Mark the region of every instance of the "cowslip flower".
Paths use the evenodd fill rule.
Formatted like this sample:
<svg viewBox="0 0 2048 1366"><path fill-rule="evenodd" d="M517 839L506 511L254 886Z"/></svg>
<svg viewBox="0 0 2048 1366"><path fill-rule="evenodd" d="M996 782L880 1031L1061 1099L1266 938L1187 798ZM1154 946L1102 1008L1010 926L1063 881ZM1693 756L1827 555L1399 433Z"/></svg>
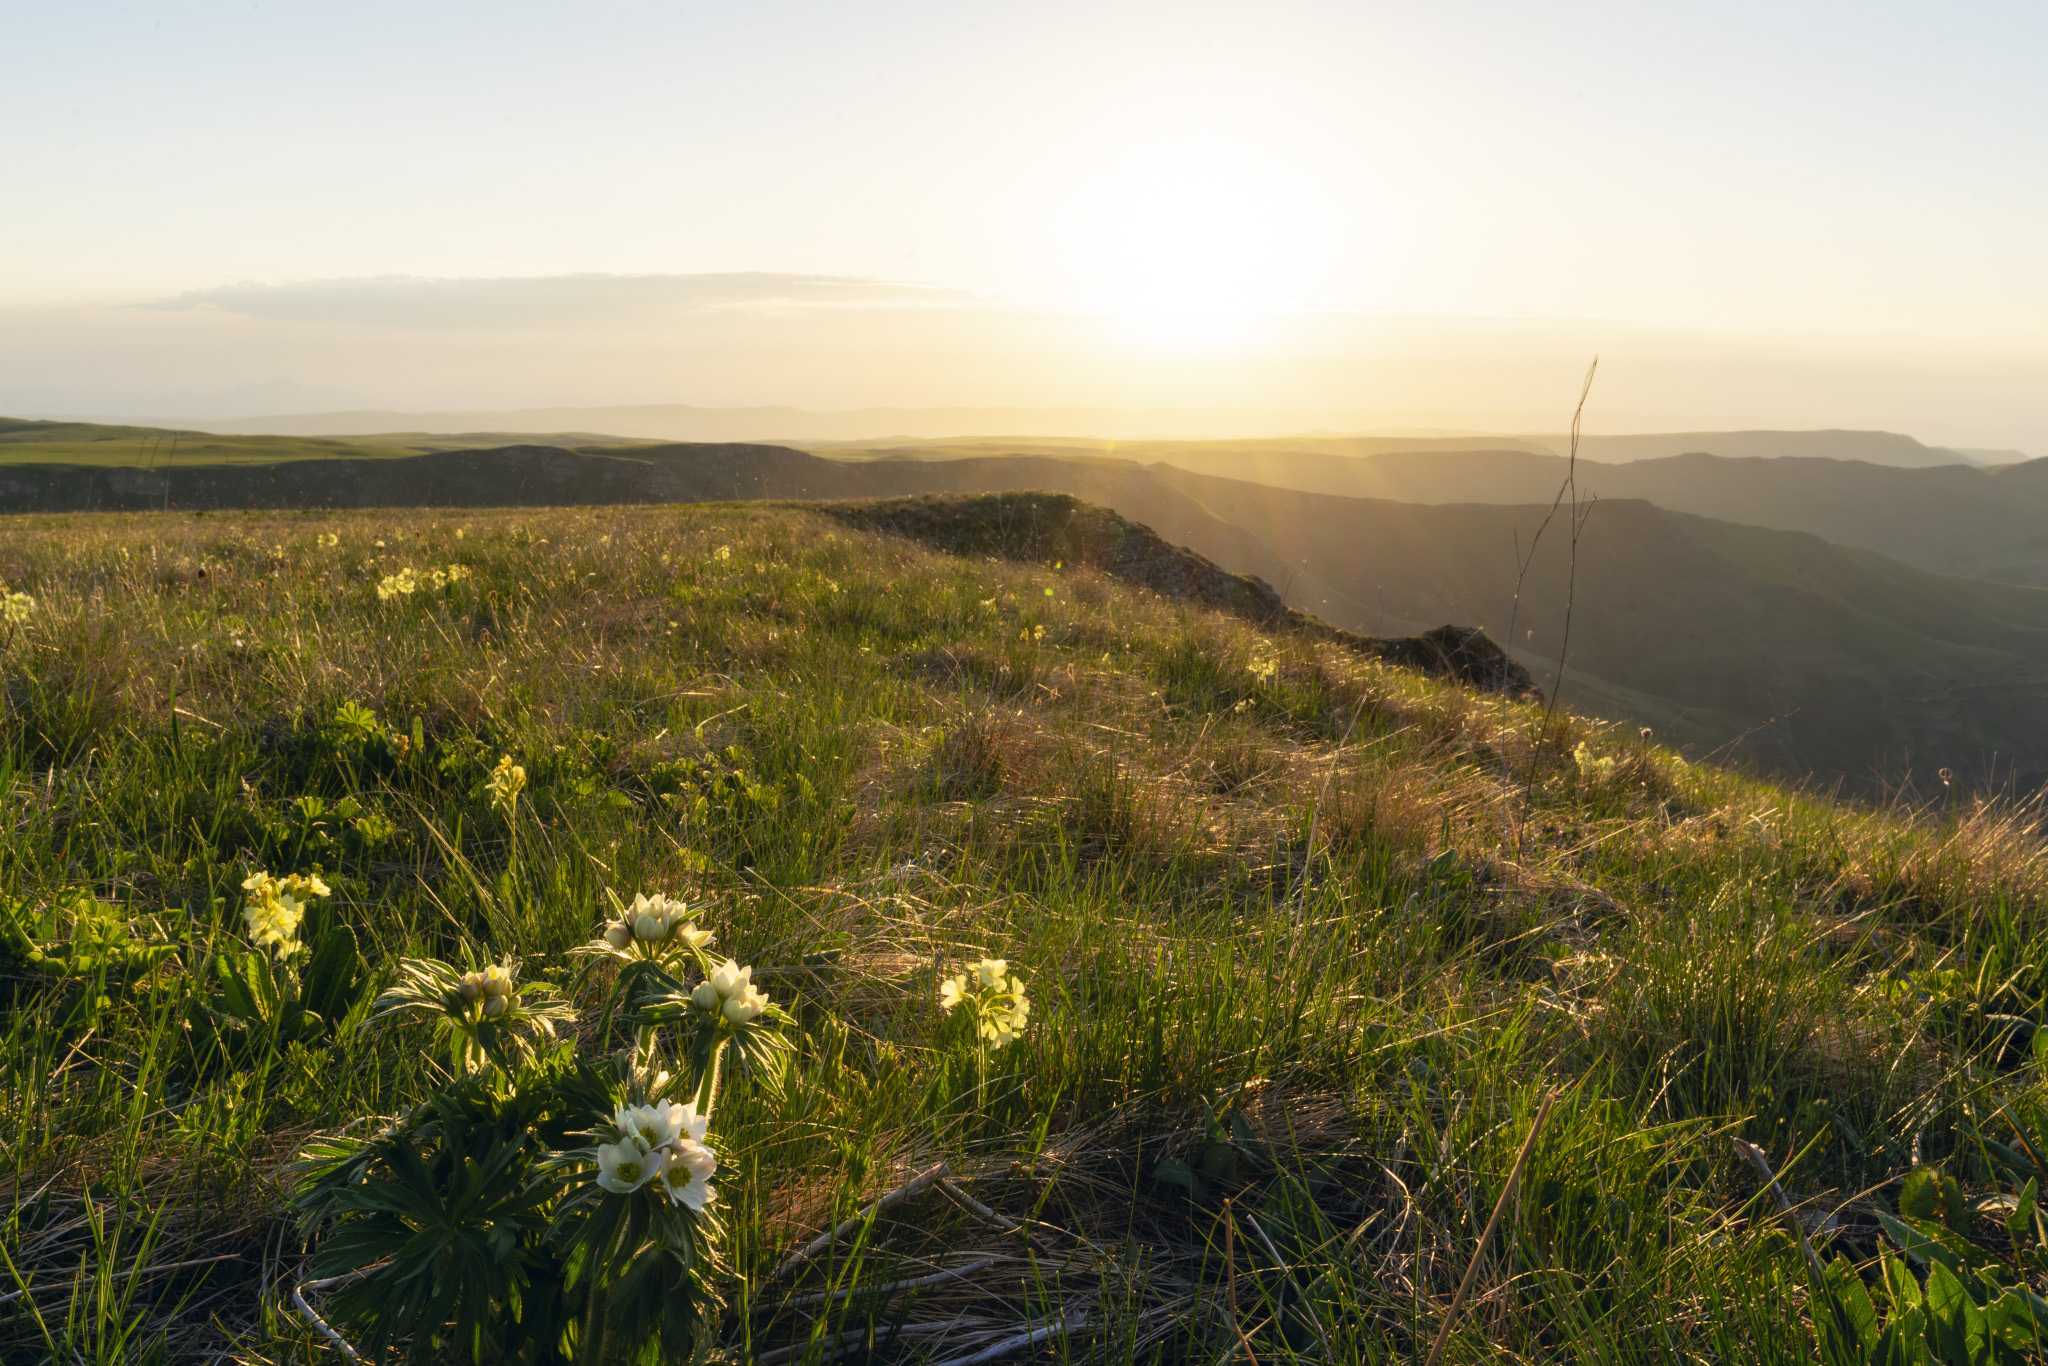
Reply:
<svg viewBox="0 0 2048 1366"><path fill-rule="evenodd" d="M729 958L693 990L691 1000L697 1008L718 1015L731 1025L746 1024L758 1017L769 1004L767 995L751 983L752 968L739 965Z"/></svg>
<svg viewBox="0 0 2048 1366"><path fill-rule="evenodd" d="M297 937L307 906L313 898L330 896L332 890L316 875L292 874L280 879L261 869L244 880L243 887L249 895L243 912L251 941L261 948L273 949L281 958L291 956L300 946Z"/></svg>
<svg viewBox="0 0 2048 1366"><path fill-rule="evenodd" d="M986 957L970 965L967 970L940 982L939 1003L948 1014L965 1003L975 1020L977 1035L983 1040L1001 1049L1020 1037L1029 1020L1030 1005L1022 978L1011 973L1006 959Z"/></svg>
<svg viewBox="0 0 2048 1366"><path fill-rule="evenodd" d="M491 802L509 816L528 780L524 767L516 764L508 754L500 759L485 783L485 790Z"/></svg>

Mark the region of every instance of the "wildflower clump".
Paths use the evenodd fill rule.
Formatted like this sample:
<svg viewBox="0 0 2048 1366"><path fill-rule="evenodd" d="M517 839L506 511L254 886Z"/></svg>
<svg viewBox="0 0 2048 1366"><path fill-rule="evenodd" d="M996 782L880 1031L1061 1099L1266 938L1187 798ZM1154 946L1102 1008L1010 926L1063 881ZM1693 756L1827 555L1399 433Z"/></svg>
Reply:
<svg viewBox="0 0 2048 1366"><path fill-rule="evenodd" d="M739 966L734 960L728 959L709 974L690 994L693 1006L735 1026L750 1024L771 1005L767 995L752 984L752 968Z"/></svg>
<svg viewBox="0 0 2048 1366"><path fill-rule="evenodd" d="M543 985L520 986L515 961L508 957L500 963L465 972L439 960L402 959L395 984L376 1001L372 1019L383 1020L403 1014L421 1014L432 1018L449 1043L451 1058L458 1073L468 1072L488 1061L509 1071L532 1055L535 1042L553 1039L555 1023L575 1018L573 1008L556 998L551 988Z"/></svg>
<svg viewBox="0 0 2048 1366"><path fill-rule="evenodd" d="M387 601L399 597L409 597L424 588L440 591L453 583L461 582L471 575L467 565L451 564L444 567L431 567L417 572L409 565L383 577L376 588L379 601Z"/></svg>
<svg viewBox="0 0 2048 1366"><path fill-rule="evenodd" d="M4 585L0 585L0 621L15 626L25 625L33 616L36 605L35 599L25 592L5 590Z"/></svg>
<svg viewBox="0 0 2048 1366"><path fill-rule="evenodd" d="M1612 778L1617 767L1617 761L1611 757L1596 756L1587 744L1581 740L1572 753L1579 774L1583 779L1596 784L1605 782Z"/></svg>
<svg viewBox="0 0 2048 1366"><path fill-rule="evenodd" d="M1019 1038L1029 1019L1030 1004L1021 977L1010 973L1007 959L986 957L971 965L966 971L941 981L939 1003L948 1014L965 1005L975 1023L979 1041L1000 1049Z"/></svg>
<svg viewBox="0 0 2048 1366"><path fill-rule="evenodd" d="M641 1190L698 1212L715 1199L715 1191L709 1182L717 1167L717 1156L705 1142L709 1121L694 1104L660 1101L642 1105L618 1104L613 1117L616 1140L595 1147L596 1185L612 1194L630 1194Z"/></svg>
<svg viewBox="0 0 2048 1366"><path fill-rule="evenodd" d="M585 949L623 958L664 959L675 951L698 951L712 942L716 935L695 925L693 909L686 902L660 893L650 894L637 893L632 903L621 906L619 917L604 924L597 938Z"/></svg>
<svg viewBox="0 0 2048 1366"><path fill-rule="evenodd" d="M266 871L259 870L243 881L243 888L249 894L243 911L250 940L258 947L271 950L281 959L290 958L302 948L297 935L307 906L312 899L331 896L331 889L316 875L291 874L279 879Z"/></svg>
<svg viewBox="0 0 2048 1366"><path fill-rule="evenodd" d="M506 754L500 760L485 783L485 791L491 803L509 818L513 813L517 800L527 784L526 770Z"/></svg>

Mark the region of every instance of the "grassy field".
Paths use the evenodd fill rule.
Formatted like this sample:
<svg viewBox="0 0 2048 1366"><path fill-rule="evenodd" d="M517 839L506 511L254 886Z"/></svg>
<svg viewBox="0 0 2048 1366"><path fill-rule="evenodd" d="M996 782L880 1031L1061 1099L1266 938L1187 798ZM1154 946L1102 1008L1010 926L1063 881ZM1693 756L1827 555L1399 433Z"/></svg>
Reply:
<svg viewBox="0 0 2048 1366"><path fill-rule="evenodd" d="M348 1341L426 1360L898 1360L1227 1361L1424 1362L1448 1325L1443 1362L1732 1362L1872 1359L1881 1324L1923 1346L1895 1361L2027 1360L2048 1317L2035 1166L2048 1152L2039 1065L2048 880L2037 813L1960 800L1919 813L1853 808L1678 759L1636 735L1431 681L1057 565L950 558L789 505L559 511L50 516L7 520L0 605L0 917L1 1359L71 1362L342 1360L292 1295L306 1279L382 1265L366 1281L313 1287L304 1301ZM611 1143L614 1100L695 1099L718 1167L705 1209L599 1188L588 1143ZM981 1038L941 983L999 957L1031 1002L1017 1037ZM684 899L709 951L624 930L577 955L640 892ZM429 960L516 973L515 995L404 993ZM726 981L707 1015L698 982L727 955L752 968L766 1011Z"/></svg>

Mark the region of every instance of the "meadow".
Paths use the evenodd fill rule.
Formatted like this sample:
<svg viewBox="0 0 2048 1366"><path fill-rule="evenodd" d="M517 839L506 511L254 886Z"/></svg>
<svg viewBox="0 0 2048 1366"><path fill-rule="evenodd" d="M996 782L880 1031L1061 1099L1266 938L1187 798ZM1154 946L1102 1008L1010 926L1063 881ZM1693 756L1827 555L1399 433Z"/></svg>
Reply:
<svg viewBox="0 0 2048 1366"><path fill-rule="evenodd" d="M67 1362L410 1360L1529 1362L2011 1361L2037 1359L2048 1324L2048 1234L2034 1205L2048 1150L2042 1065L2048 876L2038 808L1955 793L1925 808L1871 807L1686 760L1640 733L1453 686L1052 562L949 557L791 503L567 510L58 515L8 518L0 544L0 1172L0 1359ZM665 1139L699 1202L616 1190L629 1107L687 1102L709 1127Z"/></svg>

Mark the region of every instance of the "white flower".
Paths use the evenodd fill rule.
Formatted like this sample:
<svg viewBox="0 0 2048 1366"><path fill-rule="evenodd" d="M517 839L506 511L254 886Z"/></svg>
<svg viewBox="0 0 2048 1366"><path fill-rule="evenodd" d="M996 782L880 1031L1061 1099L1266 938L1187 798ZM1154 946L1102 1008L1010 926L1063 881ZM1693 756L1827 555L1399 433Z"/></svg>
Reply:
<svg viewBox="0 0 2048 1366"><path fill-rule="evenodd" d="M748 1023L760 1015L769 1003L767 995L751 983L752 968L740 966L729 958L692 992L692 1001L698 1008L720 1014L729 1024L738 1025Z"/></svg>
<svg viewBox="0 0 2048 1366"><path fill-rule="evenodd" d="M666 1151L651 1151L636 1138L623 1136L619 1142L600 1146L597 1150L599 1169L598 1184L607 1191L623 1194L635 1191L660 1174L669 1161Z"/></svg>
<svg viewBox="0 0 2048 1366"><path fill-rule="evenodd" d="M712 1150L696 1139L685 1138L675 1141L669 1157L659 1174L660 1189L675 1203L700 1211L715 1199L715 1191L708 1182L717 1167L717 1159Z"/></svg>
<svg viewBox="0 0 2048 1366"><path fill-rule="evenodd" d="M683 1136L687 1107L672 1101L639 1106L617 1105L614 1121L621 1135L633 1137L649 1150L666 1147Z"/></svg>
<svg viewBox="0 0 2048 1366"><path fill-rule="evenodd" d="M686 902L657 893L652 896L640 892L625 910L621 923L629 926L632 937L642 942L656 944L676 942L691 948L702 948L715 938L712 932L698 929L689 917L690 908Z"/></svg>

